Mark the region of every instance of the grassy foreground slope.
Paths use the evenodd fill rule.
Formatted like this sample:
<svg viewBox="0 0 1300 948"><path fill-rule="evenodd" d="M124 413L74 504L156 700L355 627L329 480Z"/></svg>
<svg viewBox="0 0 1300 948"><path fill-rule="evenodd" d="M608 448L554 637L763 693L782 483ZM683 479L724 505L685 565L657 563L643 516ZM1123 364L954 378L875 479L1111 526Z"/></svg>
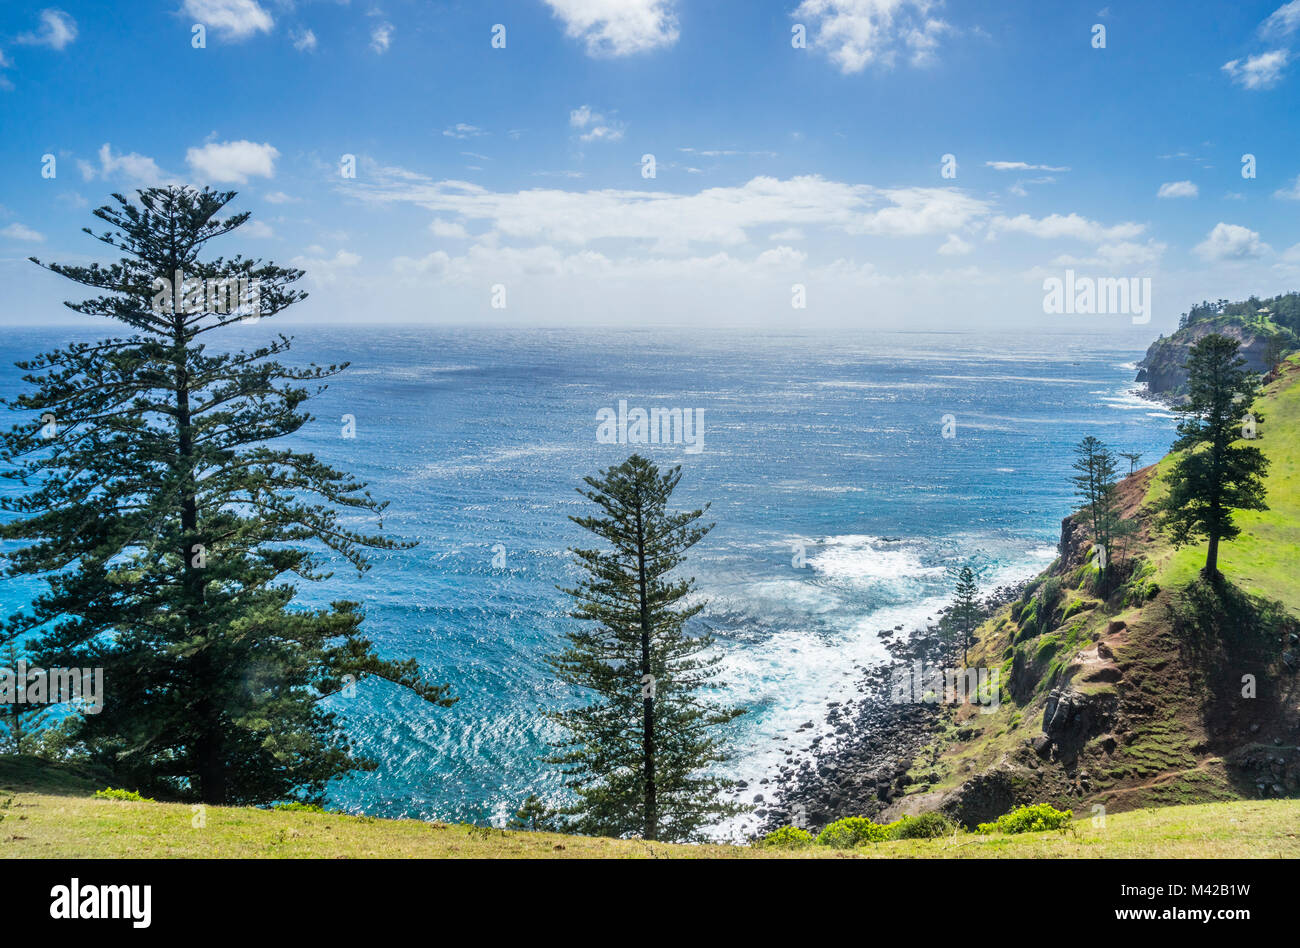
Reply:
<svg viewBox="0 0 1300 948"><path fill-rule="evenodd" d="M1001 669L1002 704L987 714L965 706L953 711L937 741L912 765L910 792L886 816L939 808L968 824L988 820L1018 803L1045 802L1080 813L1241 799L1300 796L1300 623L1300 363L1293 357L1268 384L1253 409L1262 422L1260 446L1271 461L1267 479L1269 510L1236 514L1243 534L1221 548L1220 566L1228 583L1219 590L1199 579L1205 544L1175 550L1152 526L1151 505L1165 495L1172 456L1123 480L1118 490L1122 505L1139 530L1125 556L1136 568L1123 587L1104 595L1097 591L1095 555L1078 516L1064 520L1060 557L1017 602L1001 609L981 627L969 664Z"/></svg>
<svg viewBox="0 0 1300 948"><path fill-rule="evenodd" d="M1300 801L1277 800L1169 808L1120 814L1097 826L1091 819L1078 820L1072 833L978 836L961 833L944 839L885 842L845 852L816 846L790 851L719 845L679 845L487 829L473 826L248 808L206 807L201 826L191 805L95 799L92 776L29 759L0 757L0 858L129 858L152 857L289 858L817 858L1300 857Z"/></svg>

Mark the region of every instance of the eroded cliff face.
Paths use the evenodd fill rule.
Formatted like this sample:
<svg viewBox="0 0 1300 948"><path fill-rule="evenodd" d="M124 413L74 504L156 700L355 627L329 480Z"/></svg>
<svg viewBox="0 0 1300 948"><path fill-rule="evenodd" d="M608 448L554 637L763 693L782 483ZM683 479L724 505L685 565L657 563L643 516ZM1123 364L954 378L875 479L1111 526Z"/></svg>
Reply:
<svg viewBox="0 0 1300 948"><path fill-rule="evenodd" d="M1250 369L1262 374L1268 370L1263 359L1270 335L1241 324L1222 319L1217 319L1195 324L1179 331L1170 337L1163 337L1152 343L1143 359L1138 365L1137 381L1145 383L1150 394L1174 399L1185 392L1187 376L1184 366L1190 349L1203 337L1215 333L1235 339L1240 343L1240 351Z"/></svg>

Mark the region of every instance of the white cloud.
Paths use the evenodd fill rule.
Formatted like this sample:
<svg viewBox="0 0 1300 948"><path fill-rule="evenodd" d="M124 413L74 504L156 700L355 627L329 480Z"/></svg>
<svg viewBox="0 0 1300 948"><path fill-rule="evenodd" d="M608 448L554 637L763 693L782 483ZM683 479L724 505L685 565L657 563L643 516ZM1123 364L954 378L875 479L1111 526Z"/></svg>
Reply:
<svg viewBox="0 0 1300 948"><path fill-rule="evenodd" d="M296 203L299 199L293 197L281 191L273 191L264 195L264 199L269 203L275 204Z"/></svg>
<svg viewBox="0 0 1300 948"><path fill-rule="evenodd" d="M1067 172L1072 170L1068 167L1062 167L1028 163L1021 161L986 161L985 165L1000 171L1018 171L1037 170L1055 172Z"/></svg>
<svg viewBox="0 0 1300 948"><path fill-rule="evenodd" d="M477 137L486 133L478 127L464 123L459 123L443 130L442 134L447 137L458 139L464 139Z"/></svg>
<svg viewBox="0 0 1300 948"><path fill-rule="evenodd" d="M0 236L13 240L29 242L43 242L45 239L44 235L19 223L13 223L0 230Z"/></svg>
<svg viewBox="0 0 1300 948"><path fill-rule="evenodd" d="M56 50L62 50L77 38L78 32L75 20L65 12L53 8L42 10L40 14L41 27L37 32L21 34L15 41L24 45L34 45L47 46Z"/></svg>
<svg viewBox="0 0 1300 948"><path fill-rule="evenodd" d="M708 188L693 194L608 189L579 192L542 188L513 192L495 192L471 183L451 180L435 181L404 170L377 168L364 183L350 182L349 193L371 202L407 202L462 221L484 221L500 236L580 245L599 240L646 240L661 252L683 252L692 242L735 246L749 241L751 230L826 226L843 233L888 236L923 236L954 232L988 215L988 204L953 188L907 188L885 189L840 183L814 175L783 180L759 176L740 186Z"/></svg>
<svg viewBox="0 0 1300 948"><path fill-rule="evenodd" d="M1296 178L1289 187L1285 187L1275 191L1273 196L1280 199L1291 200L1300 200L1300 174Z"/></svg>
<svg viewBox="0 0 1300 948"><path fill-rule="evenodd" d="M273 28L274 22L270 14L254 0L185 0L182 11L226 39L238 41L246 39L259 32L269 34Z"/></svg>
<svg viewBox="0 0 1300 948"><path fill-rule="evenodd" d="M579 138L586 143L598 141L615 142L623 138L626 125L607 119L603 114L593 112L588 105L583 105L571 111L569 123L571 127L582 130Z"/></svg>
<svg viewBox="0 0 1300 948"><path fill-rule="evenodd" d="M1289 61L1289 51L1285 49L1279 49L1249 57L1245 62L1234 59L1224 64L1221 68L1238 84L1248 89L1266 89L1276 85L1281 78L1283 70Z"/></svg>
<svg viewBox="0 0 1300 948"><path fill-rule="evenodd" d="M204 180L222 184L247 184L250 177L269 178L275 174L275 159L280 158L280 152L267 143L259 145L249 141L213 142L200 148L192 148L185 152L185 160L193 172Z"/></svg>
<svg viewBox="0 0 1300 948"><path fill-rule="evenodd" d="M1198 187L1194 182L1187 180L1163 183L1158 190L1157 198L1172 198L1197 197L1199 193Z"/></svg>
<svg viewBox="0 0 1300 948"><path fill-rule="evenodd" d="M1260 34L1266 36L1286 36L1300 28L1300 0L1292 0L1274 11L1260 26Z"/></svg>
<svg viewBox="0 0 1300 948"><path fill-rule="evenodd" d="M252 220L245 223L239 230L240 234L246 237L264 239L274 237L273 229L263 221Z"/></svg>
<svg viewBox="0 0 1300 948"><path fill-rule="evenodd" d="M1242 226L1220 222L1210 231L1205 240L1194 248L1194 252L1205 260L1211 262L1253 259L1261 257L1272 249L1261 241L1259 233Z"/></svg>
<svg viewBox="0 0 1300 948"><path fill-rule="evenodd" d="M295 49L299 51L314 51L317 47L317 39L313 30L308 29L301 31L296 31L290 34Z"/></svg>
<svg viewBox="0 0 1300 948"><path fill-rule="evenodd" d="M380 54L385 53L390 47L393 35L395 29L391 23L383 22L375 27L371 34L371 49Z"/></svg>
<svg viewBox="0 0 1300 948"><path fill-rule="evenodd" d="M755 260L755 264L761 269L787 269L798 268L806 262L807 254L785 245L761 252Z"/></svg>
<svg viewBox="0 0 1300 948"><path fill-rule="evenodd" d="M805 239L805 235L802 229L791 227L769 235L770 241L799 241Z"/></svg>
<svg viewBox="0 0 1300 948"><path fill-rule="evenodd" d="M78 166L84 180L89 181L98 176L103 179L120 176L134 184L145 186L156 186L165 183L167 177L152 158L135 153L114 155L110 144L104 143L98 151L99 165L98 170L89 162L78 160Z"/></svg>
<svg viewBox="0 0 1300 948"><path fill-rule="evenodd" d="M678 27L671 0L545 0L552 12L564 22L566 36L583 41L588 54L594 56L623 56L673 45L679 37Z"/></svg>
<svg viewBox="0 0 1300 948"><path fill-rule="evenodd" d="M973 249L971 244L955 234L950 233L947 238L944 244L939 247L938 253L944 255L965 255L971 253Z"/></svg>
<svg viewBox="0 0 1300 948"><path fill-rule="evenodd" d="M429 226L431 231L435 236L443 238L464 239L468 237L468 232L462 224L445 220L441 218L435 218Z"/></svg>
<svg viewBox="0 0 1300 948"><path fill-rule="evenodd" d="M872 63L891 68L899 51L910 51L910 63L919 66L932 62L939 37L952 28L944 21L929 15L935 4L930 0L804 0L791 14L796 21L809 20L817 30L811 39L812 45L822 48L844 74L860 72Z"/></svg>
<svg viewBox="0 0 1300 948"><path fill-rule="evenodd" d="M1066 238L1097 243L1134 238L1145 230L1145 226L1134 222L1127 222L1107 227L1099 223L1072 213L1068 215L1052 214L1038 220L1024 213L1013 218L1000 216L993 218L989 228L989 237L993 238L1002 232L1022 233L1042 239L1053 239Z"/></svg>
<svg viewBox="0 0 1300 948"><path fill-rule="evenodd" d="M1085 257L1070 255L1062 255L1056 258L1054 265L1063 267L1080 266L1091 266L1103 268L1110 272L1117 272L1128 268L1141 267L1151 268L1159 263L1167 247L1165 243L1149 239L1145 244L1128 241L1102 245L1097 248L1093 255Z"/></svg>
<svg viewBox="0 0 1300 948"><path fill-rule="evenodd" d="M348 272L353 272L363 259L358 255L340 248L333 257L299 255L292 258L290 262L293 267L306 271L308 277L320 283L334 283ZM326 251L316 246L307 248L307 254L315 253L323 255Z"/></svg>

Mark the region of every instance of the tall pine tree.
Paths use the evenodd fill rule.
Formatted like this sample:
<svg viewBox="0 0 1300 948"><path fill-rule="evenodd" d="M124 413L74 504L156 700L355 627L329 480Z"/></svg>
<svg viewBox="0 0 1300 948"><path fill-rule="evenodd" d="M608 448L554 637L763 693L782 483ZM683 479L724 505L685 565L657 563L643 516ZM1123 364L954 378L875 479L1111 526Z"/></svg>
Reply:
<svg viewBox="0 0 1300 948"><path fill-rule="evenodd" d="M709 823L741 811L741 807L720 798L730 784L710 772L710 766L726 758L725 747L713 731L744 712L712 702L704 692L714 683L722 656L708 653L714 641L709 635L688 636L684 624L703 609L704 602L684 603L693 590L694 580L669 577L684 561L684 554L713 528L699 523L706 509L670 513L667 504L682 475L679 467L663 473L647 459L636 455L586 481L578 492L600 508L601 515L570 518L605 542L605 548L573 550L586 574L576 588L563 590L576 601L571 616L582 623L568 635L568 647L550 660L560 679L583 689L588 703L550 716L567 731L550 762L560 764L579 802L567 812L570 827L580 833L670 841L695 840Z"/></svg>
<svg viewBox="0 0 1300 948"><path fill-rule="evenodd" d="M954 595L949 618L951 623L953 636L961 645L963 658L963 668L968 664L968 650L975 642L974 634L981 617L981 609L979 597L978 575L971 565L963 565L948 571L954 583Z"/></svg>
<svg viewBox="0 0 1300 948"><path fill-rule="evenodd" d="M33 651L46 666L104 667L106 701L101 713L81 718L78 735L96 759L142 790L218 804L261 803L285 798L318 799L328 779L374 763L355 758L337 717L320 702L353 681L373 676L405 686L434 704L448 704L447 686L425 683L414 661L383 661L362 633L359 604L341 600L319 610L294 606L295 581L325 578L323 553L334 553L360 572L368 568L365 551L399 545L349 528L340 513L379 515L384 508L358 481L305 453L271 445L311 421L302 404L345 365L290 367L279 362L292 341L281 334L247 351L212 351L208 340L244 319L268 320L305 296L291 286L304 274L245 257L208 257L208 244L235 231L250 214L220 215L235 193L171 187L146 189L93 212L110 229L90 234L124 255L109 265L46 267L99 294L68 306L78 313L122 323L130 335L65 346L18 364L30 389L7 406L29 415L3 436L4 475L28 489L0 502L16 518L0 527L0 538L28 543L8 555L7 574L45 577L48 589L2 626L0 641L35 631ZM232 281L250 291L232 304L227 289Z"/></svg>
<svg viewBox="0 0 1300 948"><path fill-rule="evenodd" d="M1239 354L1239 341L1219 334L1203 336L1190 351L1186 364L1188 375L1188 401L1176 409L1184 415L1173 450L1180 452L1169 474L1169 493L1158 506L1160 525L1177 547L1208 539L1207 559L1202 572L1207 579L1218 580L1219 543L1232 540L1241 533L1233 518L1233 510L1266 510L1264 477L1269 461L1254 444L1241 444L1243 420L1258 392L1258 376L1246 369L1246 361ZM1264 420L1254 416L1255 426Z"/></svg>
<svg viewBox="0 0 1300 948"><path fill-rule="evenodd" d="M1094 546L1099 550L1098 571L1098 584L1104 591L1112 574L1111 560L1116 556L1115 541L1123 529L1116 492L1117 464L1115 456L1109 447L1093 436L1086 436L1075 448L1076 459L1072 467L1077 473L1072 477L1076 495L1083 503L1092 531Z"/></svg>

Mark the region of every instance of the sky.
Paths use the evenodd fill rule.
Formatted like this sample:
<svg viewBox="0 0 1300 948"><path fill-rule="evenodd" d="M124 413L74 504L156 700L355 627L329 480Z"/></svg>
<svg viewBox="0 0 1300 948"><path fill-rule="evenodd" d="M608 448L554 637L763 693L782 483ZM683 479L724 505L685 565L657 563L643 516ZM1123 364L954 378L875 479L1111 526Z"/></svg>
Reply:
<svg viewBox="0 0 1300 948"><path fill-rule="evenodd" d="M37 3L6 0L0 14L0 324L88 323L59 304L85 293L26 260L111 261L110 249L82 232L111 193L176 182L234 191L252 220L213 248L302 268L309 298L281 318L311 324L563 325L1058 331L1146 335L1170 331L1193 302L1300 289L1300 0L1081 2L921 0L510 0L456 3L391 0L192 0ZM1149 314L1045 312L1046 283L1069 272L1076 278L1151 281Z"/></svg>

